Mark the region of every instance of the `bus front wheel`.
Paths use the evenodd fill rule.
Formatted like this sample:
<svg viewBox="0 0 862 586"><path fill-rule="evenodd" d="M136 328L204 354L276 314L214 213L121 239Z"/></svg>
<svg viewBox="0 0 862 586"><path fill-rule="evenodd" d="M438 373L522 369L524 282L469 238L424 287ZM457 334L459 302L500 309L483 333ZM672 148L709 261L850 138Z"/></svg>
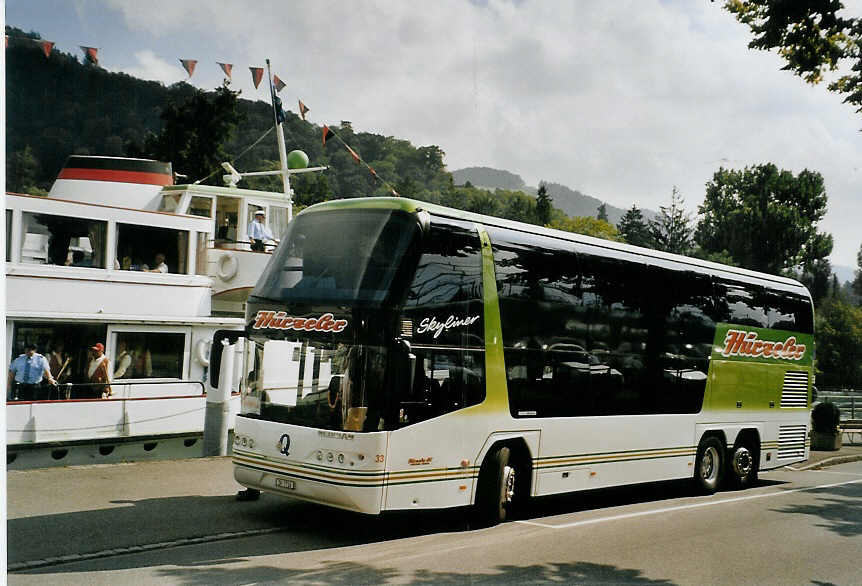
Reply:
<svg viewBox="0 0 862 586"><path fill-rule="evenodd" d="M724 447L719 439L713 436L709 436L702 439L697 451L694 480L698 491L704 494L712 494L716 492L720 484L724 468L723 455L725 452Z"/></svg>
<svg viewBox="0 0 862 586"><path fill-rule="evenodd" d="M481 525L495 525L506 520L511 514L511 508L517 485L516 470L510 461L511 457L511 452L509 448L504 446L499 448L485 459L481 468L478 481L476 505L476 512Z"/></svg>

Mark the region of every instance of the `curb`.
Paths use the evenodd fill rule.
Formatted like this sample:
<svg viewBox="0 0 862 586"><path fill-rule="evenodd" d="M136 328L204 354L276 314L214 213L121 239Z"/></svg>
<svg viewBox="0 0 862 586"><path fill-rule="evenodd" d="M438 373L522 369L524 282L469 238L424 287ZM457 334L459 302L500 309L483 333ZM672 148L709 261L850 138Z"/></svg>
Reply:
<svg viewBox="0 0 862 586"><path fill-rule="evenodd" d="M829 466L841 464L858 461L862 461L862 454L853 454L851 455L837 456L825 459L814 463L799 467L794 467L788 466L787 468L795 471L818 470Z"/></svg>

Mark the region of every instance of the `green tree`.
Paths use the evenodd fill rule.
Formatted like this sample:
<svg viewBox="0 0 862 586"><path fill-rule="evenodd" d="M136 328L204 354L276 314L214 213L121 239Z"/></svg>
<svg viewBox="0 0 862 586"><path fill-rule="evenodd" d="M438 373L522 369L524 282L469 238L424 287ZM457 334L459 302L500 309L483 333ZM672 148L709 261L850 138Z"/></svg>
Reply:
<svg viewBox="0 0 862 586"><path fill-rule="evenodd" d="M604 220L587 216L585 217L577 217L555 218L547 225L552 228L614 241L620 241L621 239L617 229L611 224Z"/></svg>
<svg viewBox="0 0 862 586"><path fill-rule="evenodd" d="M547 188L545 182L540 182L536 199L536 220L538 224L543 226L548 224L551 220L552 201L547 192Z"/></svg>
<svg viewBox="0 0 862 586"><path fill-rule="evenodd" d="M29 143L23 150L12 153L7 159L6 164L6 190L21 193L26 192L30 189L37 186L37 182L36 178L38 173L39 164Z"/></svg>
<svg viewBox="0 0 862 586"><path fill-rule="evenodd" d="M857 107L857 112L862 112L862 19L849 17L842 13L845 6L838 0L725 0L724 7L736 17L739 22L746 24L754 35L754 39L749 43L749 48L761 50L777 49L786 63L783 69L791 71L811 84L821 83L826 71L834 71L842 65L847 72L828 85L828 90L844 95L844 101Z"/></svg>
<svg viewBox="0 0 862 586"><path fill-rule="evenodd" d="M744 268L776 274L794 268L814 272L815 263L831 254L832 236L817 231L817 224L826 213L827 200L822 175L805 169L796 176L769 163L738 171L720 168L707 185L704 203L698 209L701 217L694 238L706 253L728 251Z"/></svg>
<svg viewBox="0 0 862 586"><path fill-rule="evenodd" d="M821 258L810 264L805 270L791 274L806 286L811 294L815 306L819 307L823 300L829 296L832 273L832 269L830 261L826 258Z"/></svg>
<svg viewBox="0 0 862 586"><path fill-rule="evenodd" d="M818 310L815 331L815 336L817 351L817 366L828 384L850 387L862 385L862 309L854 307L834 297L826 300Z"/></svg>
<svg viewBox="0 0 862 586"><path fill-rule="evenodd" d="M223 85L210 94L196 89L191 97L180 105L171 102L162 112L163 127L159 135L150 135L145 142L140 154L166 161L172 162L175 171L186 175L190 182L208 177L215 172L205 183L221 184L220 163L230 159L224 147L242 118L237 107L239 92L231 91L226 80Z"/></svg>
<svg viewBox="0 0 862 586"><path fill-rule="evenodd" d="M684 210L684 200L680 194L678 189L675 185L672 190L671 204L667 206L661 206L658 216L653 220L649 222L650 235L655 249L678 254L690 254L693 243L693 232L691 215Z"/></svg>
<svg viewBox="0 0 862 586"><path fill-rule="evenodd" d="M627 210L620 220L616 227L620 236L626 243L638 246L651 248L653 244L648 224L644 218L640 209L634 204L631 209Z"/></svg>
<svg viewBox="0 0 862 586"><path fill-rule="evenodd" d="M597 219L607 222L609 221L607 210L607 205L603 202L597 209Z"/></svg>
<svg viewBox="0 0 862 586"><path fill-rule="evenodd" d="M857 268L854 275L854 279L852 283L852 287L854 292L858 295L862 295L862 247L861 245L857 255Z"/></svg>

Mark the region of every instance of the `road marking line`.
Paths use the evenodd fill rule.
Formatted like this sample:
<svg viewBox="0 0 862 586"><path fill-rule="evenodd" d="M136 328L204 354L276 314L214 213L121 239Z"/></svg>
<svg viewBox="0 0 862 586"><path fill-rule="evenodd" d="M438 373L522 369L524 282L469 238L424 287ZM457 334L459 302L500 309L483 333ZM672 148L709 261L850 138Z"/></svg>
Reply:
<svg viewBox="0 0 862 586"><path fill-rule="evenodd" d="M839 475L850 476L857 476L862 477L862 474L858 473L846 472L841 472L821 470L817 470L818 473L827 474Z"/></svg>
<svg viewBox="0 0 862 586"><path fill-rule="evenodd" d="M716 505L770 497L787 495L799 492L811 491L853 484L862 483L862 479L848 481L803 488L793 489L785 491L764 493L701 503L695 503L670 507L654 510L635 512L593 519L582 520L558 525L525 520L515 521L518 523L552 529L564 529L587 525L665 513L687 510Z"/></svg>

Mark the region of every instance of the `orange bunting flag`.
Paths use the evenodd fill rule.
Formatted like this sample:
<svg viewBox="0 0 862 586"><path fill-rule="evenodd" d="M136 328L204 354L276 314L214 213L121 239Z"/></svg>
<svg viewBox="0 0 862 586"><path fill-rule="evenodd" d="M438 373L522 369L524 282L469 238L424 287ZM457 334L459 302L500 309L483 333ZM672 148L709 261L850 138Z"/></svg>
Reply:
<svg viewBox="0 0 862 586"><path fill-rule="evenodd" d="M350 154L355 161L355 162L359 163L360 162L360 158L358 154L350 147L346 145L345 145Z"/></svg>
<svg viewBox="0 0 862 586"><path fill-rule="evenodd" d="M185 59L179 59L182 65L188 74L189 78L193 75L197 62L197 60Z"/></svg>
<svg viewBox="0 0 862 586"><path fill-rule="evenodd" d="M325 146L327 139L332 138L334 135L333 131L327 126L325 125L323 128L322 142L323 146Z"/></svg>
<svg viewBox="0 0 862 586"><path fill-rule="evenodd" d="M250 71L251 71L253 83L255 88L257 89L262 79L264 69L260 67L249 67Z"/></svg>
<svg viewBox="0 0 862 586"><path fill-rule="evenodd" d="M370 166L368 167L371 174L373 176L376 178L379 176L377 174L373 167Z"/></svg>
<svg viewBox="0 0 862 586"><path fill-rule="evenodd" d="M298 100L298 105L300 113L302 120L306 120L305 116L309 109L302 101L302 99Z"/></svg>
<svg viewBox="0 0 862 586"><path fill-rule="evenodd" d="M98 48L80 46L84 53L85 59L86 62L93 65L98 65L98 58L97 54L98 52Z"/></svg>
<svg viewBox="0 0 862 586"><path fill-rule="evenodd" d="M48 41L43 41L41 44L44 53L46 58L49 58L52 50L55 44L54 42Z"/></svg>
<svg viewBox="0 0 862 586"><path fill-rule="evenodd" d="M285 86L286 88L286 83L281 80L277 75L273 75L273 82L275 89L277 93L281 91Z"/></svg>
<svg viewBox="0 0 862 586"><path fill-rule="evenodd" d="M392 195L396 197L400 197L400 194L393 188L391 191Z"/></svg>
<svg viewBox="0 0 862 586"><path fill-rule="evenodd" d="M229 80L231 79L232 65L232 64L225 63L221 63L217 62Z"/></svg>
<svg viewBox="0 0 862 586"><path fill-rule="evenodd" d="M9 36L7 35L5 35L5 47L8 48L9 44Z"/></svg>

